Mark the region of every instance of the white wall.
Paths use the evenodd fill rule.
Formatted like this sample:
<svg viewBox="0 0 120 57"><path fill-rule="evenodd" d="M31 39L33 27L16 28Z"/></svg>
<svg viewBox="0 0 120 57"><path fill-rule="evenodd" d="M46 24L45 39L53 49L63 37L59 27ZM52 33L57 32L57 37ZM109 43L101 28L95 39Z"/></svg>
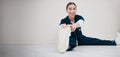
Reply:
<svg viewBox="0 0 120 57"><path fill-rule="evenodd" d="M0 44L38 44L53 43L57 43L57 31L60 20L66 16L67 15L65 9L66 4L70 1L66 0L66 1L64 0L0 0ZM120 22L119 24L120 12L120 1L118 0L78 0L74 1L77 4L78 8L78 10L77 14L78 14L82 15L85 19L86 20L85 24L83 28L83 33L88 36L101 38L102 39L114 39L116 36L116 32L119 31L120 31L120 26L119 28Z"/></svg>

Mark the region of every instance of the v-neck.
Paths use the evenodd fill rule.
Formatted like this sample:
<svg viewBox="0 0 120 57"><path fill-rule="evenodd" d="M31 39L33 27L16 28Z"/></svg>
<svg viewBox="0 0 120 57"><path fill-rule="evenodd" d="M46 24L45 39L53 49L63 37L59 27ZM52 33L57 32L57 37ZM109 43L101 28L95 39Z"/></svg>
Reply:
<svg viewBox="0 0 120 57"><path fill-rule="evenodd" d="M69 15L68 18L71 24L74 24L75 22L75 18L74 16L74 21L71 21L70 17L69 19Z"/></svg>

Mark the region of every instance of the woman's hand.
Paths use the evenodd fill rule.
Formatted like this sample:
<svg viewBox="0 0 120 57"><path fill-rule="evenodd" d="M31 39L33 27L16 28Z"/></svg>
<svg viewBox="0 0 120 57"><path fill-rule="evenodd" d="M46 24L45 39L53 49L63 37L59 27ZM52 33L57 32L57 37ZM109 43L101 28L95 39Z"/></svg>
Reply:
<svg viewBox="0 0 120 57"><path fill-rule="evenodd" d="M73 32L77 29L76 28L80 27L80 24L78 23L76 23L70 26L71 27L71 31Z"/></svg>
<svg viewBox="0 0 120 57"><path fill-rule="evenodd" d="M70 25L71 29L71 30L73 33L76 29L76 25L74 23L71 27Z"/></svg>
<svg viewBox="0 0 120 57"><path fill-rule="evenodd" d="M72 32L74 32L76 29L78 25L78 24L69 25L63 24L62 25L63 30L65 28L70 27Z"/></svg>

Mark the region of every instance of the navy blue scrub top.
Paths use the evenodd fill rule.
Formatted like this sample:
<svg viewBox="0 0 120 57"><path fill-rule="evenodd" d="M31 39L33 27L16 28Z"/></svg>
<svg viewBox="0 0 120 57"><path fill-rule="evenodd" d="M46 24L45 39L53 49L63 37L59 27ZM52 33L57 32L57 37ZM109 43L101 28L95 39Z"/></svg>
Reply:
<svg viewBox="0 0 120 57"><path fill-rule="evenodd" d="M60 25L62 24L66 24L66 25L68 24L72 24L68 16L66 17L65 18L61 20ZM75 19L74 23L75 23L79 20L83 20L84 22L84 18L83 17L79 15L75 15Z"/></svg>
<svg viewBox="0 0 120 57"><path fill-rule="evenodd" d="M66 17L65 18L61 20L60 25L63 24L67 24L65 25L70 24L72 24L68 16ZM77 27L79 28L75 28L77 29L73 32L71 32L71 37L76 37L76 34L74 33L78 32L80 33L80 36L82 36L82 34L81 27ZM84 22L84 18L83 17L79 15L75 15L75 17L74 21L75 19L74 23L75 23L79 20L83 20ZM76 31L77 32L75 32L75 31Z"/></svg>

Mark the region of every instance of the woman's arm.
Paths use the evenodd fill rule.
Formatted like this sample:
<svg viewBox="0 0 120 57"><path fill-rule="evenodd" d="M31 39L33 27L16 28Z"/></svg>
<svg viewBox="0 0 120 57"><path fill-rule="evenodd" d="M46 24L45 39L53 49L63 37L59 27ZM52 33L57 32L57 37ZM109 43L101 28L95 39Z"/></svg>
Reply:
<svg viewBox="0 0 120 57"><path fill-rule="evenodd" d="M83 20L78 20L76 23L71 26L71 31L74 32L76 28L81 27L83 26L84 22Z"/></svg>
<svg viewBox="0 0 120 57"><path fill-rule="evenodd" d="M71 27L71 25L61 24L60 27L64 29L64 28Z"/></svg>
<svg viewBox="0 0 120 57"><path fill-rule="evenodd" d="M70 27L72 32L74 32L76 28L81 27L83 26L84 22L83 20L78 20L75 24L71 25L61 24L60 27L64 29L65 28Z"/></svg>
<svg viewBox="0 0 120 57"><path fill-rule="evenodd" d="M82 20L78 20L74 25L77 27L75 28L82 27L84 23L84 21Z"/></svg>

